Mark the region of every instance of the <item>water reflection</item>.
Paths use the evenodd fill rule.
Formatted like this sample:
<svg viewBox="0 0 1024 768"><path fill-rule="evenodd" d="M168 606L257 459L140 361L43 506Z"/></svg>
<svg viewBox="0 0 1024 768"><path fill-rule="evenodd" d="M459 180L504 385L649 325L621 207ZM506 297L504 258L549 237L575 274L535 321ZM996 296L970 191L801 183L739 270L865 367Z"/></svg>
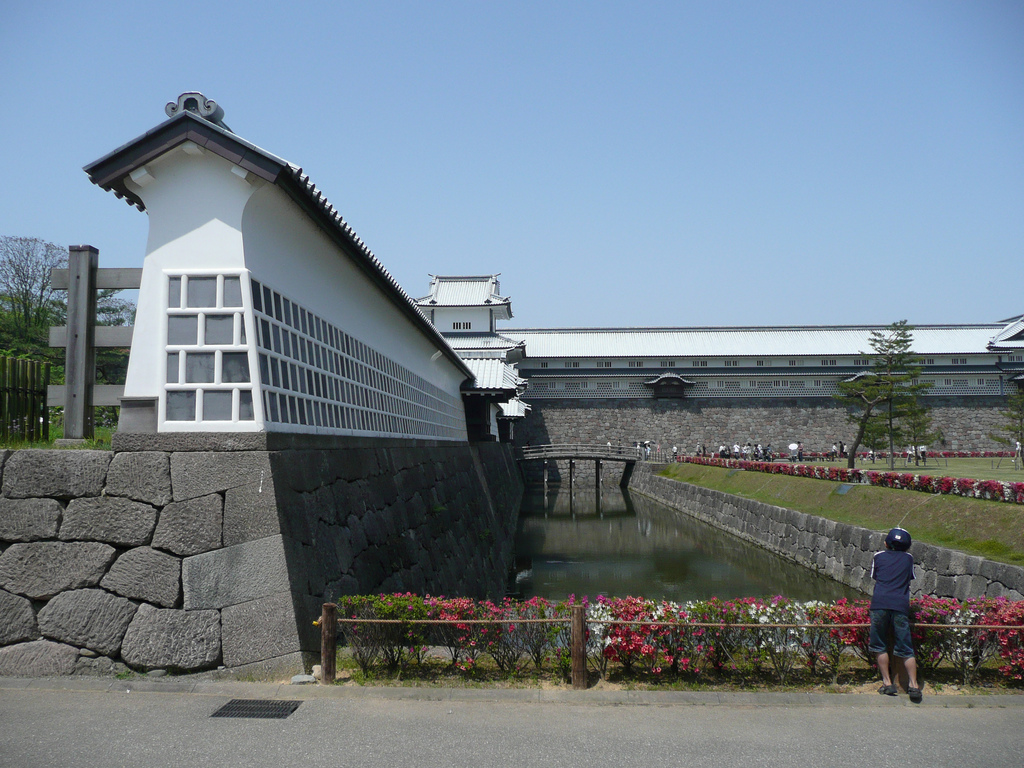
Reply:
<svg viewBox="0 0 1024 768"><path fill-rule="evenodd" d="M842 597L861 597L860 593L646 498L615 487L603 489L599 496L594 489L574 491L552 485L547 488L529 486L524 496L517 539L517 575L513 590L524 597L536 596L561 600L571 594L620 596L631 595L679 601L717 597L726 598L782 594L800 600L833 600Z"/></svg>

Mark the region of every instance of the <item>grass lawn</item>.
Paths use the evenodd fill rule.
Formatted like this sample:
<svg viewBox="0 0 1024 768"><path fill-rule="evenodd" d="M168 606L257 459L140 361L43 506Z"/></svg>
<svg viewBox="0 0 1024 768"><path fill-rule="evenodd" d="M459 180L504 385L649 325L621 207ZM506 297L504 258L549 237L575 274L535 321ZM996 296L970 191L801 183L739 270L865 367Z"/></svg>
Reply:
<svg viewBox="0 0 1024 768"><path fill-rule="evenodd" d="M12 438L5 441L0 441L0 449L18 450L23 449L69 449L69 446L56 447L54 442L64 436L61 424L51 425L50 434L50 441L27 442L16 438ZM94 430L95 437L73 448L104 450L109 450L111 446L111 439L114 431L111 427L96 426Z"/></svg>
<svg viewBox="0 0 1024 768"><path fill-rule="evenodd" d="M1018 460L1016 470L1012 456L1000 458L929 458L926 464L916 465L898 458L895 463L895 471L924 475L971 478L982 480L990 479L1011 482L1024 482L1024 465ZM872 463L868 461L857 461L856 468L863 470L889 471L888 461L880 459ZM846 467L846 460L834 462L814 461L804 461L803 464L814 465Z"/></svg>
<svg viewBox="0 0 1024 768"><path fill-rule="evenodd" d="M959 550L1002 562L1024 566L1024 505L861 485L851 486L843 496L838 493L841 483L824 480L732 470L715 467L681 463L669 465L662 474L681 481L879 531L885 531L903 522L915 540ZM950 459L951 469L954 461L988 463L988 459ZM978 477L970 472L959 476Z"/></svg>

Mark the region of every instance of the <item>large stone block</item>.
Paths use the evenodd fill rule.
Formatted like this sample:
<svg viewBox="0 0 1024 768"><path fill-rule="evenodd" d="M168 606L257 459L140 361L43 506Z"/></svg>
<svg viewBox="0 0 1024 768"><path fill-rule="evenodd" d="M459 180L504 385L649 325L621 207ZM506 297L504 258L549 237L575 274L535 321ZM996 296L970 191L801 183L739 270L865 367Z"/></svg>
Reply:
<svg viewBox="0 0 1024 768"><path fill-rule="evenodd" d="M3 496L10 498L32 498L43 497L66 498L95 497L101 494L112 454L106 451L78 450L20 450L13 453L4 466L3 483Z"/></svg>
<svg viewBox="0 0 1024 768"><path fill-rule="evenodd" d="M54 499L38 498L14 499L0 498L0 540L16 542L25 542L51 538L55 538L63 509L62 505Z"/></svg>
<svg viewBox="0 0 1024 768"><path fill-rule="evenodd" d="M157 668L187 671L198 670L217 666L221 655L221 632L219 612L214 610L188 611L168 609L158 609L143 603L139 608L126 633L122 644L121 654L124 661L131 667L144 670Z"/></svg>
<svg viewBox="0 0 1024 768"><path fill-rule="evenodd" d="M954 577L945 575L937 574L934 588L932 594L939 597L953 597L956 587L956 583Z"/></svg>
<svg viewBox="0 0 1024 768"><path fill-rule="evenodd" d="M98 589L83 589L61 593L40 610L38 620L41 633L46 637L62 643L88 648L106 656L116 656L120 650L122 638L137 609L131 601Z"/></svg>
<svg viewBox="0 0 1024 768"><path fill-rule="evenodd" d="M952 597L962 602L972 596L972 583L974 579L971 575L964 574L953 577L955 586L953 592ZM979 577L980 581L985 582L986 580Z"/></svg>
<svg viewBox="0 0 1024 768"><path fill-rule="evenodd" d="M183 562L182 575L185 608L190 610L201 609L218 609L289 590L289 578L283 536L277 535L186 558Z"/></svg>
<svg viewBox="0 0 1024 768"><path fill-rule="evenodd" d="M74 499L69 502L61 524L59 538L64 541L98 541L123 546L138 546L149 542L155 526L157 514L156 509L150 505L123 498L109 497Z"/></svg>
<svg viewBox="0 0 1024 768"><path fill-rule="evenodd" d="M78 648L45 640L34 641L0 648L0 676L19 677L40 677L65 676L73 673L79 656Z"/></svg>
<svg viewBox="0 0 1024 768"><path fill-rule="evenodd" d="M160 513L152 543L153 548L165 549L175 554L184 556L198 554L216 549L222 545L223 499L218 493L185 501L168 504Z"/></svg>
<svg viewBox="0 0 1024 768"><path fill-rule="evenodd" d="M270 483L263 486L244 486L227 490L225 494L223 517L223 546L230 546L282 533L274 485Z"/></svg>
<svg viewBox="0 0 1024 768"><path fill-rule="evenodd" d="M106 544L95 542L32 542L11 545L0 557L0 588L37 600L46 600L64 591L96 586L116 555L116 549Z"/></svg>
<svg viewBox="0 0 1024 768"><path fill-rule="evenodd" d="M115 454L108 468L105 491L107 495L124 497L161 507L171 501L171 480L169 454L158 451L142 451L140 452L123 452Z"/></svg>
<svg viewBox="0 0 1024 768"><path fill-rule="evenodd" d="M176 557L149 547L138 547L124 553L117 559L101 582L101 586L127 598L148 602L162 607L169 608L177 606L181 596L180 574L181 570L181 561Z"/></svg>
<svg viewBox="0 0 1024 768"><path fill-rule="evenodd" d="M302 650L298 633L292 592L283 592L253 601L224 608L222 612L223 662L226 667L233 667L282 656Z"/></svg>
<svg viewBox="0 0 1024 768"><path fill-rule="evenodd" d="M172 453L170 462L173 498L176 502L226 491L230 489L251 486L258 491L273 488L273 477L268 454L263 452L198 452L194 453Z"/></svg>
<svg viewBox="0 0 1024 768"><path fill-rule="evenodd" d="M39 638L40 633L35 615L30 602L25 598L0 590L0 646Z"/></svg>

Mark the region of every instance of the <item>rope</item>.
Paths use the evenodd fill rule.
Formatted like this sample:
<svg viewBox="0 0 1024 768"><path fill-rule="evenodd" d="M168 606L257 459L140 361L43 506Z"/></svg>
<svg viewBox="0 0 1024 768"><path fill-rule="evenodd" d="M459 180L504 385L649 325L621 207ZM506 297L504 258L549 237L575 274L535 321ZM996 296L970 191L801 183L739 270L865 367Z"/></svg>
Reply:
<svg viewBox="0 0 1024 768"><path fill-rule="evenodd" d="M808 628L821 629L857 629L870 627L870 623L830 624L815 624L811 623L795 624L770 623L770 624L707 622L652 622L615 619L602 620L590 619L587 624L609 624L650 627L735 629L804 629ZM531 619L510 618L506 619L384 619L362 618L337 618L338 624L368 623L390 625L407 624L430 625L466 625L567 624L571 623L571 618ZM972 629L987 630L1024 630L1024 625L971 625L949 624L913 624L914 629L933 629L956 630Z"/></svg>

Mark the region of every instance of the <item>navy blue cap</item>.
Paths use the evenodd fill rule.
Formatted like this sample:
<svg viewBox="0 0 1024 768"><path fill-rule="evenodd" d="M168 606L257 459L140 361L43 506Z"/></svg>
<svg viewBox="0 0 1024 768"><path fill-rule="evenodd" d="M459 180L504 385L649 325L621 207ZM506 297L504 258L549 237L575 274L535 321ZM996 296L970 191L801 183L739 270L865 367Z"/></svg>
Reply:
<svg viewBox="0 0 1024 768"><path fill-rule="evenodd" d="M890 530L885 540L886 544L893 550L902 551L908 550L912 542L911 536L907 530L898 527Z"/></svg>

